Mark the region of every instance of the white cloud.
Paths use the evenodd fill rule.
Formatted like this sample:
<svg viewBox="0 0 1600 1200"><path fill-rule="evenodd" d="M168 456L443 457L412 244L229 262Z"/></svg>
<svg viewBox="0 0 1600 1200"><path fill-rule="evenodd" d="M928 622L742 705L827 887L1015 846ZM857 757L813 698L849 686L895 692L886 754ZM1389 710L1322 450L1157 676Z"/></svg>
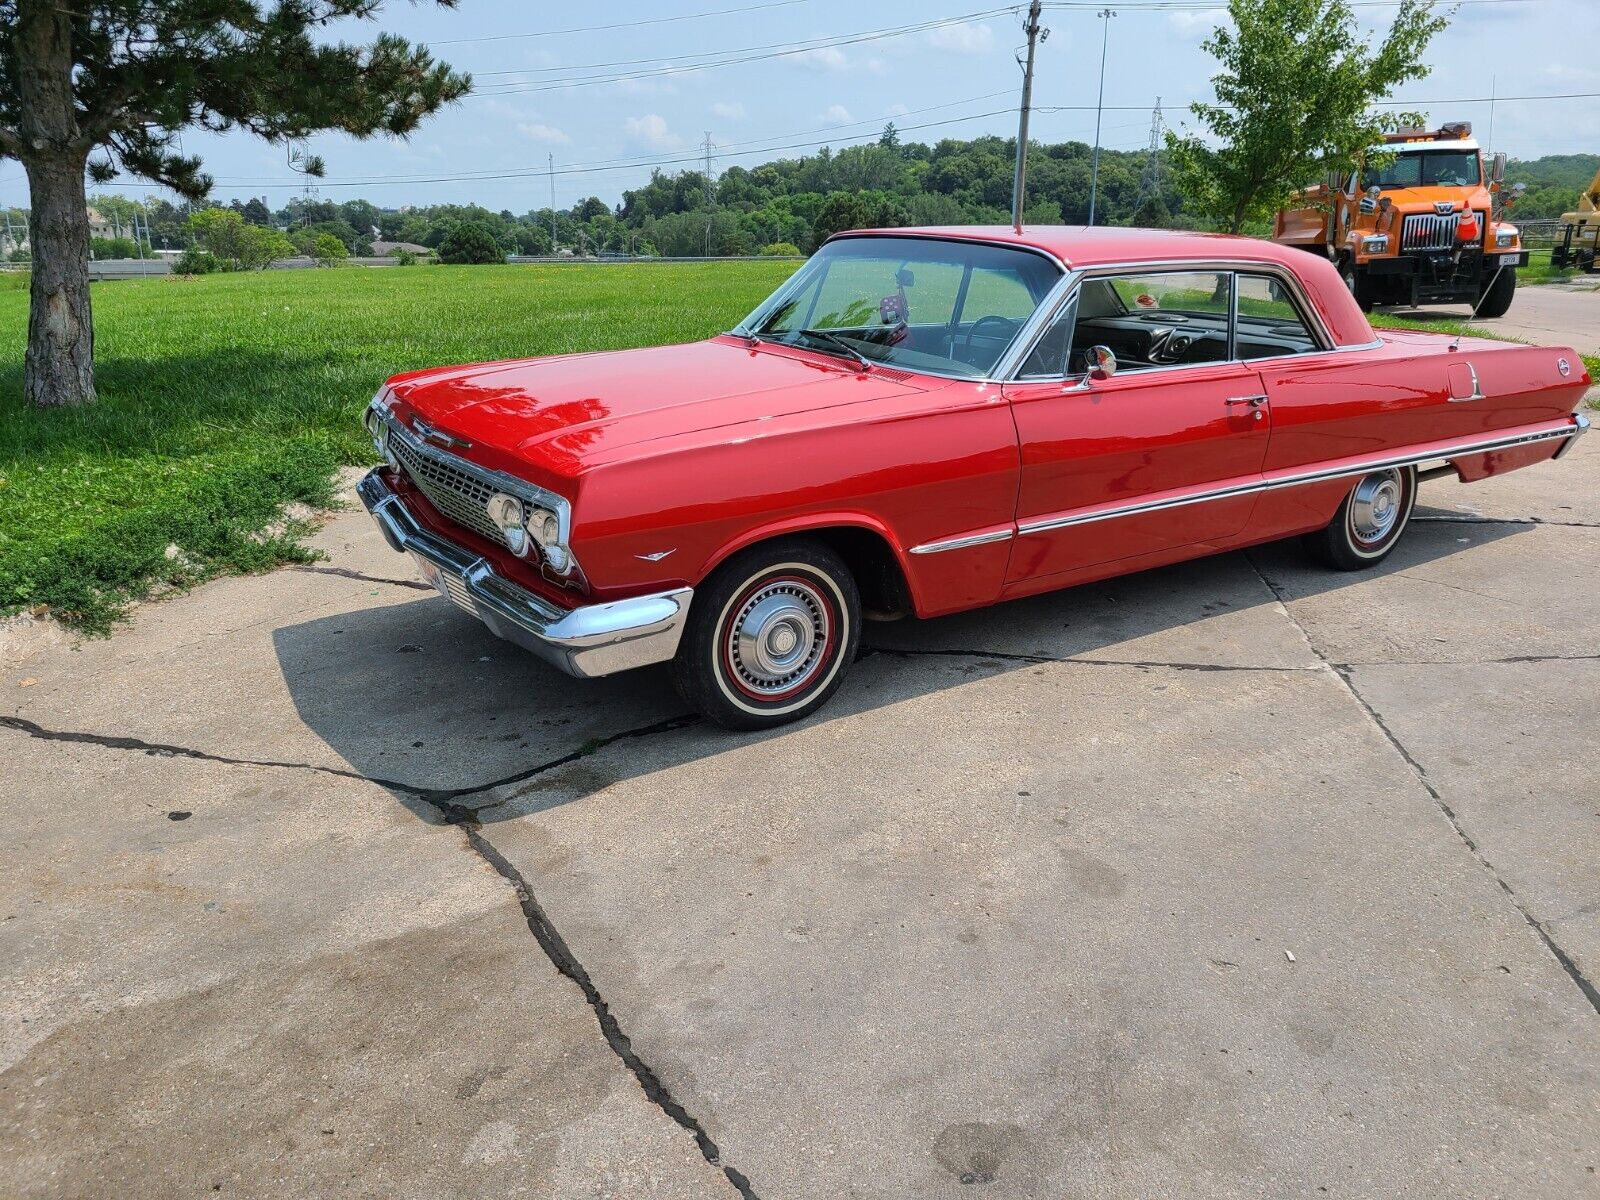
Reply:
<svg viewBox="0 0 1600 1200"><path fill-rule="evenodd" d="M836 47L828 46L808 50L790 57L793 62L807 69L823 71L844 71L849 65L849 61L844 53Z"/></svg>
<svg viewBox="0 0 1600 1200"><path fill-rule="evenodd" d="M743 104L739 102L717 102L712 104L711 111L714 116L726 120L743 120L747 114Z"/></svg>
<svg viewBox="0 0 1600 1200"><path fill-rule="evenodd" d="M885 115L892 118L906 115L911 111L908 106L902 103L895 103L886 110Z"/></svg>
<svg viewBox="0 0 1600 1200"><path fill-rule="evenodd" d="M843 105L833 104L819 117L824 122L835 125L848 125L856 123L851 113Z"/></svg>
<svg viewBox="0 0 1600 1200"><path fill-rule="evenodd" d="M542 123L524 123L517 124L517 129L525 136L535 141L551 144L567 144L572 140L565 132L558 128Z"/></svg>
<svg viewBox="0 0 1600 1200"><path fill-rule="evenodd" d="M993 30L986 24L963 23L939 26L927 31L925 36L928 43L937 48L964 54L978 54L985 53L992 49L995 41Z"/></svg>
<svg viewBox="0 0 1600 1200"><path fill-rule="evenodd" d="M1209 35L1217 26L1229 23L1227 9L1215 8L1191 11L1175 11L1168 14L1168 21L1178 33L1191 36L1196 34Z"/></svg>
<svg viewBox="0 0 1600 1200"><path fill-rule="evenodd" d="M650 113L639 117L629 117L624 122L624 130L632 141L657 149L672 149L681 147L683 143L682 139L670 131L664 118L658 114Z"/></svg>

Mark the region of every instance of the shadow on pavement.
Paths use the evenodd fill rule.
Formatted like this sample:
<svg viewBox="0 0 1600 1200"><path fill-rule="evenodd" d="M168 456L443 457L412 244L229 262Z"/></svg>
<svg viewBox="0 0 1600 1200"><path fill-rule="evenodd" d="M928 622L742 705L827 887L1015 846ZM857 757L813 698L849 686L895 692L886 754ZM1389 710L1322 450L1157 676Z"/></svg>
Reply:
<svg viewBox="0 0 1600 1200"><path fill-rule="evenodd" d="M417 815L436 820L440 807L488 803L475 793L520 782L587 757L603 745L671 730L688 730L676 743L675 765L716 755L757 738L785 736L782 728L763 735L731 734L689 717L663 665L587 682L575 680L497 638L439 597L430 597L314 619L274 631L274 648L288 689L302 721L361 774L392 789ZM1294 627L1272 615L1277 603L1262 574L1298 598L1358 585L1450 556L1462 550L1459 524L1419 522L1385 563L1367 572L1345 573L1313 567L1293 540L1149 571L934 620L867 625L861 657L845 685L814 722L850 719L903 699L958 687L972 679L1068 659L1220 669L1305 669L1316 665ZM1528 531L1528 525L1475 524L1473 546ZM580 795L630 773L632 760L648 756L658 770L659 756L607 755L608 778ZM487 822L527 812L526 804L482 816Z"/></svg>

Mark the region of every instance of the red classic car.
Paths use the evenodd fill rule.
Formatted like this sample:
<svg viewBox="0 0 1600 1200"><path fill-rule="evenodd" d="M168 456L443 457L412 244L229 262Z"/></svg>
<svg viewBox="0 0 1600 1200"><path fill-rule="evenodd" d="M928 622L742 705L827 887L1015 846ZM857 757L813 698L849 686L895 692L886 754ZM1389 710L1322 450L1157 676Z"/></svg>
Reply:
<svg viewBox="0 0 1600 1200"><path fill-rule="evenodd" d="M714 722L754 729L798 719L824 704L857 654L862 614L929 617L1298 534L1331 567L1356 570L1384 559L1407 525L1421 480L1449 474L1468 482L1563 455L1589 423L1574 411L1591 380L1576 352L1422 333L1375 333L1331 263L1295 249L1243 238L1136 230L946 228L855 232L836 236L734 330L695 344L424 370L390 378L365 417L385 463L359 483L360 495L395 549L412 553L426 579L493 631L583 678L669 660L685 699Z"/></svg>

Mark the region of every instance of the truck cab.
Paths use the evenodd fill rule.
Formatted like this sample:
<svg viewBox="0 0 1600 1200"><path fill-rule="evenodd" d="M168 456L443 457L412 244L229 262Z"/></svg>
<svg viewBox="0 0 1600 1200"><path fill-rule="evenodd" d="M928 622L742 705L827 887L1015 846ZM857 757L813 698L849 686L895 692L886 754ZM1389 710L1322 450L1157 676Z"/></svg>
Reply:
<svg viewBox="0 0 1600 1200"><path fill-rule="evenodd" d="M1515 294L1516 270L1529 261L1516 227L1500 219L1512 201L1503 191L1504 155L1495 155L1486 171L1482 149L1471 136L1471 125L1462 121L1433 130L1403 130L1386 136L1380 162L1360 164L1298 194L1293 204L1276 215L1273 239L1332 259L1361 307L1467 303L1484 316L1503 316Z"/></svg>

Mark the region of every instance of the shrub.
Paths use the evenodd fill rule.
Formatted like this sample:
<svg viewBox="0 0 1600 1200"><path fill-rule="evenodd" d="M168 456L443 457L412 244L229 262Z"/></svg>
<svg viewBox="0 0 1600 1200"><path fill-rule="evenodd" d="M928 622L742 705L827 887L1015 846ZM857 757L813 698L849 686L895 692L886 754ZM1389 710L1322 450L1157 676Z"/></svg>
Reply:
<svg viewBox="0 0 1600 1200"><path fill-rule="evenodd" d="M396 247L391 252L391 257L395 258L397 266L407 266L416 265L417 257L415 253L403 247Z"/></svg>
<svg viewBox="0 0 1600 1200"><path fill-rule="evenodd" d="M438 249L440 262L455 264L473 264L500 263L504 261L505 255L489 228L480 222L467 221L459 224L449 231L440 242Z"/></svg>
<svg viewBox="0 0 1600 1200"><path fill-rule="evenodd" d="M184 275L203 275L217 272L224 269L221 261L213 253L189 247L173 263L173 272Z"/></svg>
<svg viewBox="0 0 1600 1200"><path fill-rule="evenodd" d="M799 256L801 252L797 246L789 242L774 242L764 245L759 252L761 256L772 256L776 257L789 256Z"/></svg>
<svg viewBox="0 0 1600 1200"><path fill-rule="evenodd" d="M309 252L316 260L319 267L335 267L350 255L344 243L336 236L330 233L322 233L315 236L309 247Z"/></svg>

